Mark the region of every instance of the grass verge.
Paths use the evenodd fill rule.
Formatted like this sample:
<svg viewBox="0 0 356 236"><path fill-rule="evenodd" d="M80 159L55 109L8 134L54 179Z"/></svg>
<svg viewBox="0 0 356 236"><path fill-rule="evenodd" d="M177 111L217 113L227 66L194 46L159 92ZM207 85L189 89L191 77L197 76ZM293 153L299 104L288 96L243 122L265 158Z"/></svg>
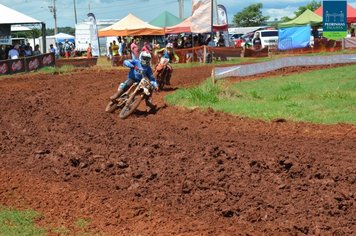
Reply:
<svg viewBox="0 0 356 236"><path fill-rule="evenodd" d="M83 236L91 236L98 235L98 233L94 233L90 231L89 227L90 223L90 219L77 218L73 225L71 229L70 229L63 225L56 227L51 226L49 227L40 227L36 225L36 221L42 217L40 213L32 210L19 210L6 207L0 205L0 236L16 236L20 235L27 236L35 236L50 235L54 234L60 236L74 235Z"/></svg>
<svg viewBox="0 0 356 236"><path fill-rule="evenodd" d="M328 124L343 123L356 123L356 76L354 72L356 69L356 65L328 69L309 72L300 74L262 79L257 81L247 81L232 84L225 81L220 81L214 86L209 79L197 87L185 89L179 89L174 93L167 96L167 102L171 104L192 107L212 108L218 111L264 120L272 120L278 118L283 118L289 120Z"/></svg>
<svg viewBox="0 0 356 236"><path fill-rule="evenodd" d="M0 206L0 235L12 236L23 235L35 236L40 235L45 235L46 231L45 229L36 226L34 222L40 217L40 214L34 211L30 210L21 211L7 208Z"/></svg>

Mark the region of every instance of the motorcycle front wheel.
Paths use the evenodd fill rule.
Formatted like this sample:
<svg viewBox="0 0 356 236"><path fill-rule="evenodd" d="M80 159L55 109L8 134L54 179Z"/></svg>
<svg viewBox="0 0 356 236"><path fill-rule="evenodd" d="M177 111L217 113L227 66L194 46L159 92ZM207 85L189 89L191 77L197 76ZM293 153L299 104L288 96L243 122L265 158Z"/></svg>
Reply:
<svg viewBox="0 0 356 236"><path fill-rule="evenodd" d="M123 119L127 118L130 115L135 111L143 99L144 95L139 93L137 94L136 94L131 98L128 100L126 104L121 111L119 115L120 118Z"/></svg>
<svg viewBox="0 0 356 236"><path fill-rule="evenodd" d="M112 101L109 101L109 102L106 107L105 110L105 112L109 113L113 113L114 111L118 109L117 103Z"/></svg>

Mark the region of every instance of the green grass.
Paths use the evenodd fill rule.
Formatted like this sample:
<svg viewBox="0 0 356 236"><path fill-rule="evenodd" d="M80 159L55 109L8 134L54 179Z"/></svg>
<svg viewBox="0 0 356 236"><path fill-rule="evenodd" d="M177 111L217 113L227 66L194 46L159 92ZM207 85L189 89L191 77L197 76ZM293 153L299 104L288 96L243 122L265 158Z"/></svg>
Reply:
<svg viewBox="0 0 356 236"><path fill-rule="evenodd" d="M26 236L30 236L45 235L46 231L45 229L36 226L34 222L42 216L35 211L29 210L22 211L6 208L0 206L0 236L19 236L17 235Z"/></svg>
<svg viewBox="0 0 356 236"><path fill-rule="evenodd" d="M315 71L294 75L264 79L256 81L247 81L239 83L231 84L221 81L214 85L208 80L197 87L177 90L176 93L167 96L167 102L171 104L192 107L212 108L216 110L248 117L265 120L272 120L276 118L283 118L289 120L329 124L340 123L356 123L356 76L354 72L356 69L356 65L352 65L324 70Z"/></svg>
<svg viewBox="0 0 356 236"><path fill-rule="evenodd" d="M38 70L39 73L48 73L50 74L61 73L59 74L63 73L67 73L72 72L75 68L74 66L66 65L59 67L44 67Z"/></svg>
<svg viewBox="0 0 356 236"><path fill-rule="evenodd" d="M0 236L40 236L49 234L51 235L53 234L61 236L73 235L84 236L88 236L99 235L90 231L89 227L90 223L90 219L77 218L73 224L73 229L71 230L64 226L63 224L58 227L38 227L35 222L42 217L40 213L32 210L20 210L4 207L0 205Z"/></svg>

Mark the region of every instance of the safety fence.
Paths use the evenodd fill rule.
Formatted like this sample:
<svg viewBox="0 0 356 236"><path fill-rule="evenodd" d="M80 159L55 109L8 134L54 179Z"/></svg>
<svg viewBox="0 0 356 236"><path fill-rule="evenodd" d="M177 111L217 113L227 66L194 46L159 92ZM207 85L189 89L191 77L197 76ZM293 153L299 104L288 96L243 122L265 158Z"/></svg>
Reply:
<svg viewBox="0 0 356 236"><path fill-rule="evenodd" d="M307 66L324 65L335 64L356 63L356 54L341 54L343 55L320 56L308 56L290 57L282 58L266 62L228 67L217 67L213 69L212 74L213 80L216 80L231 77L237 77L248 76L271 71L279 69L286 67L303 66Z"/></svg>
<svg viewBox="0 0 356 236"><path fill-rule="evenodd" d="M42 54L18 59L6 60L4 60L0 61L0 76L3 75L13 74L23 72L27 72L39 69L43 67L50 66L55 66L55 57L54 53L45 53L47 54Z"/></svg>
<svg viewBox="0 0 356 236"><path fill-rule="evenodd" d="M175 52L179 58L179 63L199 62L202 63L210 63L214 60L221 60L223 61L228 59L226 58L241 57L242 48L222 47L216 47L200 46L198 47L189 48L181 49L175 49L174 53ZM157 63L158 57L156 54L153 59L153 64Z"/></svg>

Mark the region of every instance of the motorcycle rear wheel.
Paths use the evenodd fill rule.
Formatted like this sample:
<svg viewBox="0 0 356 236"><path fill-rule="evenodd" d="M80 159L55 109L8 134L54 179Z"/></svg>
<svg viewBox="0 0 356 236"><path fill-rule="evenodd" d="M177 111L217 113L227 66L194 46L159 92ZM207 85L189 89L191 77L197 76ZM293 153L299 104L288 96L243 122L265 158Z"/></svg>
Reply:
<svg viewBox="0 0 356 236"><path fill-rule="evenodd" d="M120 118L123 119L127 118L130 115L135 111L143 99L144 95L142 94L135 94L133 97L128 100L126 104L121 111L119 115Z"/></svg>

